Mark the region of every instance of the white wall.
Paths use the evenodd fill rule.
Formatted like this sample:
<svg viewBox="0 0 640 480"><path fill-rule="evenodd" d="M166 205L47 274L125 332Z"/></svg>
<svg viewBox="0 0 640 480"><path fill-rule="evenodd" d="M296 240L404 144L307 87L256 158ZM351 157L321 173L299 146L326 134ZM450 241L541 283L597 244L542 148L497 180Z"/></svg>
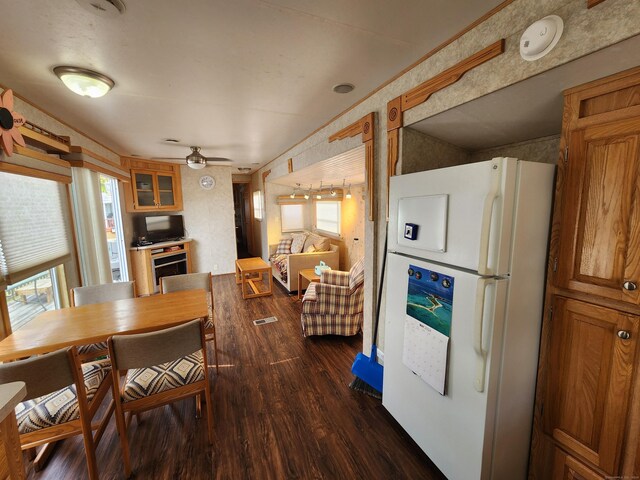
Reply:
<svg viewBox="0 0 640 480"><path fill-rule="evenodd" d="M187 236L194 240L191 245L192 249L192 262L194 271L199 272L211 271L214 275L235 272L236 247L231 167L222 166L209 166L198 171L185 166L181 167L183 198L183 214ZM199 179L204 175L211 175L217 183L212 190L204 190L199 185Z"/></svg>

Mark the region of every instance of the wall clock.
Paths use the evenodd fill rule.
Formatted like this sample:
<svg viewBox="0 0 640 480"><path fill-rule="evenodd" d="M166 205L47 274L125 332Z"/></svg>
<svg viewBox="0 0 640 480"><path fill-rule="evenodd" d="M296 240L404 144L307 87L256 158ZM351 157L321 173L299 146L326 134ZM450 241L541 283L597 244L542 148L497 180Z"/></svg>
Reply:
<svg viewBox="0 0 640 480"><path fill-rule="evenodd" d="M214 187L216 182L214 178L208 175L205 175L201 177L200 176L199 183L201 187L202 188L206 190L210 190Z"/></svg>

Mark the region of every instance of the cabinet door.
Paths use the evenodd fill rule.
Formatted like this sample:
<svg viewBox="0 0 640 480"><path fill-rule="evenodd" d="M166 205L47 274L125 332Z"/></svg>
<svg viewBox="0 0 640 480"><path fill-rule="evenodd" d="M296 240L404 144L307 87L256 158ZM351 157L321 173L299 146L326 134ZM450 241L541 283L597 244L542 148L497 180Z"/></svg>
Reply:
<svg viewBox="0 0 640 480"><path fill-rule="evenodd" d="M132 171L132 187L134 194L134 206L138 209L155 209L157 201L155 191L155 182L154 173L149 171Z"/></svg>
<svg viewBox="0 0 640 480"><path fill-rule="evenodd" d="M544 415L545 429L558 443L610 474L615 475L618 470L628 406L639 318L613 310L566 298L556 297L553 307L553 314L550 351L548 367L548 381Z"/></svg>
<svg viewBox="0 0 640 480"><path fill-rule="evenodd" d="M175 179L174 175L157 173L156 177L157 181L157 188L158 208L161 209L165 208L168 209L172 209L176 206L175 183Z"/></svg>
<svg viewBox="0 0 640 480"><path fill-rule="evenodd" d="M636 304L640 303L640 185L639 165L640 119L632 119L589 128L571 133L564 202L563 223L558 263L557 286Z"/></svg>
<svg viewBox="0 0 640 480"><path fill-rule="evenodd" d="M605 478L591 470L572 457L568 455L561 450L557 448L555 450L553 472L552 480L603 480Z"/></svg>

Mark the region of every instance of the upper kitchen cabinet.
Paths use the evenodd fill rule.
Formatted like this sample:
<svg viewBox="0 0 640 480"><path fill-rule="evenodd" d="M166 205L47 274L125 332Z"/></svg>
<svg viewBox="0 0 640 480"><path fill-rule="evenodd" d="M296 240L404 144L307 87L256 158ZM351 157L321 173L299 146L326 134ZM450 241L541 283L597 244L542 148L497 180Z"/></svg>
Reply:
<svg viewBox="0 0 640 480"><path fill-rule="evenodd" d="M565 100L565 157L563 205L559 255L553 262L557 267L555 283L558 287L634 304L640 304L640 72L603 85L570 91Z"/></svg>
<svg viewBox="0 0 640 480"><path fill-rule="evenodd" d="M183 210L183 204L181 187L180 166L178 165L128 157L123 157L123 165L129 168L131 177L130 188L125 189L126 211L131 212L174 211Z"/></svg>

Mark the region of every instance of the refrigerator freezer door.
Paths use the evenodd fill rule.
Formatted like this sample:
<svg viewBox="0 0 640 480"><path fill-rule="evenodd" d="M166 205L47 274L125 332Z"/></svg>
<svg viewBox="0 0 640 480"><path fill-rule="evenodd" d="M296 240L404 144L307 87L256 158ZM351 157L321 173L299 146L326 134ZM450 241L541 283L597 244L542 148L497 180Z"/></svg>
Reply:
<svg viewBox="0 0 640 480"><path fill-rule="evenodd" d="M504 309L509 281L502 279L486 279L474 274L390 253L388 257L388 278L392 280L387 284L385 330L383 404L443 473L451 480L490 478L495 410L497 400L504 320ZM437 318L428 316L450 306L449 349L445 372L446 388L443 396L406 365L406 349L416 341L406 336L406 323L421 318L437 330ZM434 290L424 289L424 293L410 285L409 278L414 278L417 271L430 273L435 282L442 282L444 278L454 287L450 305ZM425 360L429 362L430 349L424 348ZM482 304L482 312L476 312L477 303ZM482 295L482 302L477 301L478 295Z"/></svg>
<svg viewBox="0 0 640 480"><path fill-rule="evenodd" d="M475 271L483 275L503 275L509 273L509 251L518 164L518 160L511 158L496 158L489 161L392 177L390 185L390 195L389 250L407 254ZM415 240L405 236L407 226L417 233Z"/></svg>

